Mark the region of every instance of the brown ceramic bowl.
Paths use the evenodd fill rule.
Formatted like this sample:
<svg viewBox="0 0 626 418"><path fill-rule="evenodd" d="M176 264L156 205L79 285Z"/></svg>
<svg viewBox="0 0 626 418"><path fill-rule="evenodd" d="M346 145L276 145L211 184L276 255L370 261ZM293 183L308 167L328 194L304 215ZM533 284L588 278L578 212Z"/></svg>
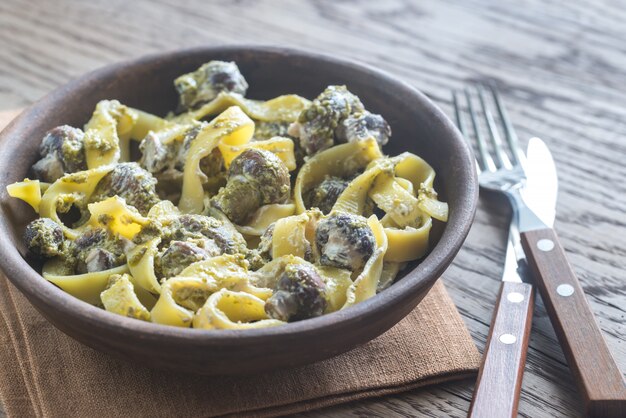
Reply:
<svg viewBox="0 0 626 418"><path fill-rule="evenodd" d="M478 190L472 154L450 120L428 99L409 85L373 68L338 58L285 49L253 47L224 47L220 48L202 48L150 56L106 67L81 77L54 91L26 110L0 134L0 245L1 251L0 266L6 275L44 317L63 332L89 346L135 362L140 362L149 366L203 374L241 374L300 365L331 357L377 337L409 313L422 299L451 262L468 234L475 210ZM407 268L407 273L388 289L367 301L345 310L320 317L273 328L240 331L183 329L144 322L112 314L75 298L43 279L38 270L39 266L27 263L21 238L24 227L35 215L27 205L8 196L5 189L6 185L24 178L37 157L37 150L44 132L58 125L65 124L81 127L89 118L97 102L103 99L119 99L122 103L162 115L177 105L177 98L172 82L175 77L213 59L235 61L251 86L247 97L262 99L293 92L312 99L329 84L344 84L360 97L370 111L382 114L392 126L393 135L384 152L394 155L404 151L416 153L426 159L437 172L436 189L451 208L448 224L438 223L431 236L431 250L427 256Z"/></svg>

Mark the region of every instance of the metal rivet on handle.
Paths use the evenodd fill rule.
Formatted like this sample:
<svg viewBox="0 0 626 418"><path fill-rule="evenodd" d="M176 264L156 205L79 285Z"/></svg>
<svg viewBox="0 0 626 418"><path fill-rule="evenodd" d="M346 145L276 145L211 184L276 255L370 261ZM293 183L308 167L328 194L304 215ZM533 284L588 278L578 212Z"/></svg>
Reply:
<svg viewBox="0 0 626 418"><path fill-rule="evenodd" d="M555 246L553 241L549 239L542 239L537 242L537 248L542 251L546 252L551 251L554 247Z"/></svg>
<svg viewBox="0 0 626 418"><path fill-rule="evenodd" d="M566 297L570 296L575 292L574 287L568 284L560 284L556 289L557 293L561 296Z"/></svg>
<svg viewBox="0 0 626 418"><path fill-rule="evenodd" d="M503 344L512 344L516 342L516 338L515 336L511 334L505 333L500 336L499 339Z"/></svg>
<svg viewBox="0 0 626 418"><path fill-rule="evenodd" d="M524 295L520 293L516 292L509 292L507 296L508 301L512 302L513 303L519 303L523 301L524 299Z"/></svg>

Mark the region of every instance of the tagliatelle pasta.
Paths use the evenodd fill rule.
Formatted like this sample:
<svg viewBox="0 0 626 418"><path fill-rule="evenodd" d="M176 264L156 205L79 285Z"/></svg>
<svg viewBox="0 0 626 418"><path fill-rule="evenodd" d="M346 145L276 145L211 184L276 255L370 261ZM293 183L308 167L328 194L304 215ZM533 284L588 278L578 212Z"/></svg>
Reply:
<svg viewBox="0 0 626 418"><path fill-rule="evenodd" d="M144 289L155 294L161 293L161 286L154 270L154 259L159 250L158 246L161 241L160 237L154 239L136 246L127 252L128 267L133 277L136 277L137 283Z"/></svg>
<svg viewBox="0 0 626 418"><path fill-rule="evenodd" d="M277 326L350 308L391 286L408 263L427 255L432 223L447 220L448 205L440 201L434 188L435 170L421 158L408 152L388 157L382 151L392 132L383 116L372 113L344 86L330 86L312 101L296 95L284 95L265 101L245 98L247 83L234 63L212 61L173 81L180 98L177 110L163 118L109 99L99 102L83 130L63 125L50 130L42 140L41 158L33 167L34 178L7 186L8 194L29 204L40 216L28 225L23 236L30 254L44 260L42 276L74 297L118 315L181 328L241 330ZM131 141L138 141L140 157L132 162Z"/></svg>
<svg viewBox="0 0 626 418"><path fill-rule="evenodd" d="M251 294L244 292L236 292L225 289L221 290L211 295L203 307L198 310L193 319L193 324L194 328L203 329L248 329L270 327L284 324L285 322L278 320L268 318L264 308L265 304L263 300Z"/></svg>
<svg viewBox="0 0 626 418"><path fill-rule="evenodd" d="M41 185L39 180L34 180L26 179L22 182L18 182L7 186L7 193L12 197L20 199L27 203L39 214L39 206L41 201L42 195Z"/></svg>
<svg viewBox="0 0 626 418"><path fill-rule="evenodd" d="M88 168L93 169L104 165L115 164L120 160L121 154L121 148L124 148L126 153L127 147L120 147L120 142L121 138L127 139L130 132L137 119L137 115L128 108L120 103L116 100L103 100L97 104L96 108L91 118L84 128L85 134L85 154ZM124 160L128 160L128 155L124 155Z"/></svg>
<svg viewBox="0 0 626 418"><path fill-rule="evenodd" d="M236 225L238 231L245 235L252 236L261 236L266 231L268 227L281 219L288 217L294 214L296 209L294 203L289 203L285 204L275 204L265 205L259 208L251 218L251 220L245 225L240 226Z"/></svg>
<svg viewBox="0 0 626 418"><path fill-rule="evenodd" d="M96 272L80 274L68 274L60 269L58 260L53 259L44 264L42 274L45 279L55 284L68 293L80 299L92 304L100 304L100 293L105 290L110 275L127 273L129 270L127 265L123 265L112 269Z"/></svg>
<svg viewBox="0 0 626 418"><path fill-rule="evenodd" d="M221 142L231 146L244 144L250 140L253 134L254 124L239 108L234 106L228 109L206 126L202 128L196 139L192 144L187 157L184 168L182 192L179 205L180 209L184 212L200 213L204 208L204 195L201 180L200 160L205 157Z"/></svg>
<svg viewBox="0 0 626 418"><path fill-rule="evenodd" d="M296 120L301 112L309 105L309 101L297 95L283 95L267 101L250 100L236 93L228 93L224 92L219 94L215 99L195 110L170 118L171 121L178 123L183 123L193 120L200 120L208 116L218 114L232 106L237 106L250 117L256 120L269 122L280 121L292 122Z"/></svg>
<svg viewBox="0 0 626 418"><path fill-rule="evenodd" d="M288 138L279 137L276 137L266 140L242 143L243 144L234 144L232 142L223 141L218 145L222 154L226 168L228 168L233 160L244 151L251 148L265 150L272 152L281 159L290 172L296 169L296 162L294 152L294 145L292 140ZM252 138L246 138L249 140Z"/></svg>
<svg viewBox="0 0 626 418"><path fill-rule="evenodd" d="M190 327L194 312L198 311L210 295L221 289L226 289L253 296L256 298L267 299L272 293L271 289L260 288L250 283L247 269L238 257L232 256L220 256L193 264L183 271L179 276L166 280L162 287L160 296L151 313L153 322L182 327Z"/></svg>
<svg viewBox="0 0 626 418"><path fill-rule="evenodd" d="M125 274L123 275L113 275L109 276L109 282L110 286L100 294L100 298L106 310L117 314L147 321L150 320L150 314L148 310L142 303L129 276Z"/></svg>
<svg viewBox="0 0 626 418"><path fill-rule="evenodd" d="M85 225L89 227L103 227L107 229L112 233L127 239L131 239L140 232L142 228L149 220L141 215L134 207L126 205L125 200L115 196L99 202L88 204L88 210L91 216Z"/></svg>
<svg viewBox="0 0 626 418"><path fill-rule="evenodd" d="M112 166L102 166L87 171L69 174L64 176L52 184L46 191L41 198L39 205L39 213L41 217L50 218L61 226L65 235L69 238L76 238L79 232L74 229L67 226L62 222L57 211L61 208L68 210L73 204L84 205L88 200L102 178L112 170Z"/></svg>
<svg viewBox="0 0 626 418"><path fill-rule="evenodd" d="M333 176L344 177L355 173L366 166L372 161L382 157L382 153L374 139L369 140L349 143L336 146L322 152L314 156L305 163L300 170L297 177L294 189L294 199L298 214L306 210L306 206L303 199L303 193L308 189L322 182L325 176Z"/></svg>

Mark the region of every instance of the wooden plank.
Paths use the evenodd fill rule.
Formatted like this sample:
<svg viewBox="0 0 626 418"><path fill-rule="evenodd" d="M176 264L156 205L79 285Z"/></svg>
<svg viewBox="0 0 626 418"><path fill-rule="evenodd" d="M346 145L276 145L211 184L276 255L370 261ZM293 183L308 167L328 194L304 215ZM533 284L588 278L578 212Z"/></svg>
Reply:
<svg viewBox="0 0 626 418"><path fill-rule="evenodd" d="M460 88L470 82L494 80L501 92L521 139L540 135L553 151L560 177L559 204L555 227L618 365L626 371L626 331L623 326L626 294L623 271L626 252L626 221L622 212L626 204L626 141L626 47L625 2L574 0L568 2L468 0L406 2L398 0L305 1L181 1L169 0L147 1L101 0L92 2L3 0L0 6L0 113L26 106L67 80L107 63L168 49L211 44L258 43L300 47L357 59L390 72L429 94L447 113L451 111L450 90ZM482 201L466 245L446 274L446 284L479 348L483 349L498 288L504 253L508 213L493 202ZM580 416L579 397L542 303L538 297L519 410L520 416ZM461 382L310 412L305 416L466 416L473 387L472 382Z"/></svg>

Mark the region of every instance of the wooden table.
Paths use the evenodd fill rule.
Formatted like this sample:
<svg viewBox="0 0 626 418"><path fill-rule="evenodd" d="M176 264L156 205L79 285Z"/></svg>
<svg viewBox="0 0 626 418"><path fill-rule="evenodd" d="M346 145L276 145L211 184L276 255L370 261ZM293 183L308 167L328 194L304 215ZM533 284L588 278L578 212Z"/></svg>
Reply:
<svg viewBox="0 0 626 418"><path fill-rule="evenodd" d="M555 226L620 368L626 370L625 287L626 233L626 71L626 6L624 2L572 0L566 2L473 0L387 1L184 1L178 0L140 1L1 0L0 5L0 118L5 118L71 78L105 64L153 52L200 45L255 43L299 47L353 58L386 70L422 90L450 114L450 92L471 82L493 80L501 90L521 139L540 135L553 151L560 177L559 204ZM446 283L479 348L483 349L502 269L508 213L481 199L472 233L446 276ZM580 415L579 397L541 300L536 309L519 413L527 417ZM311 412L305 416L466 416L474 382L466 381Z"/></svg>

